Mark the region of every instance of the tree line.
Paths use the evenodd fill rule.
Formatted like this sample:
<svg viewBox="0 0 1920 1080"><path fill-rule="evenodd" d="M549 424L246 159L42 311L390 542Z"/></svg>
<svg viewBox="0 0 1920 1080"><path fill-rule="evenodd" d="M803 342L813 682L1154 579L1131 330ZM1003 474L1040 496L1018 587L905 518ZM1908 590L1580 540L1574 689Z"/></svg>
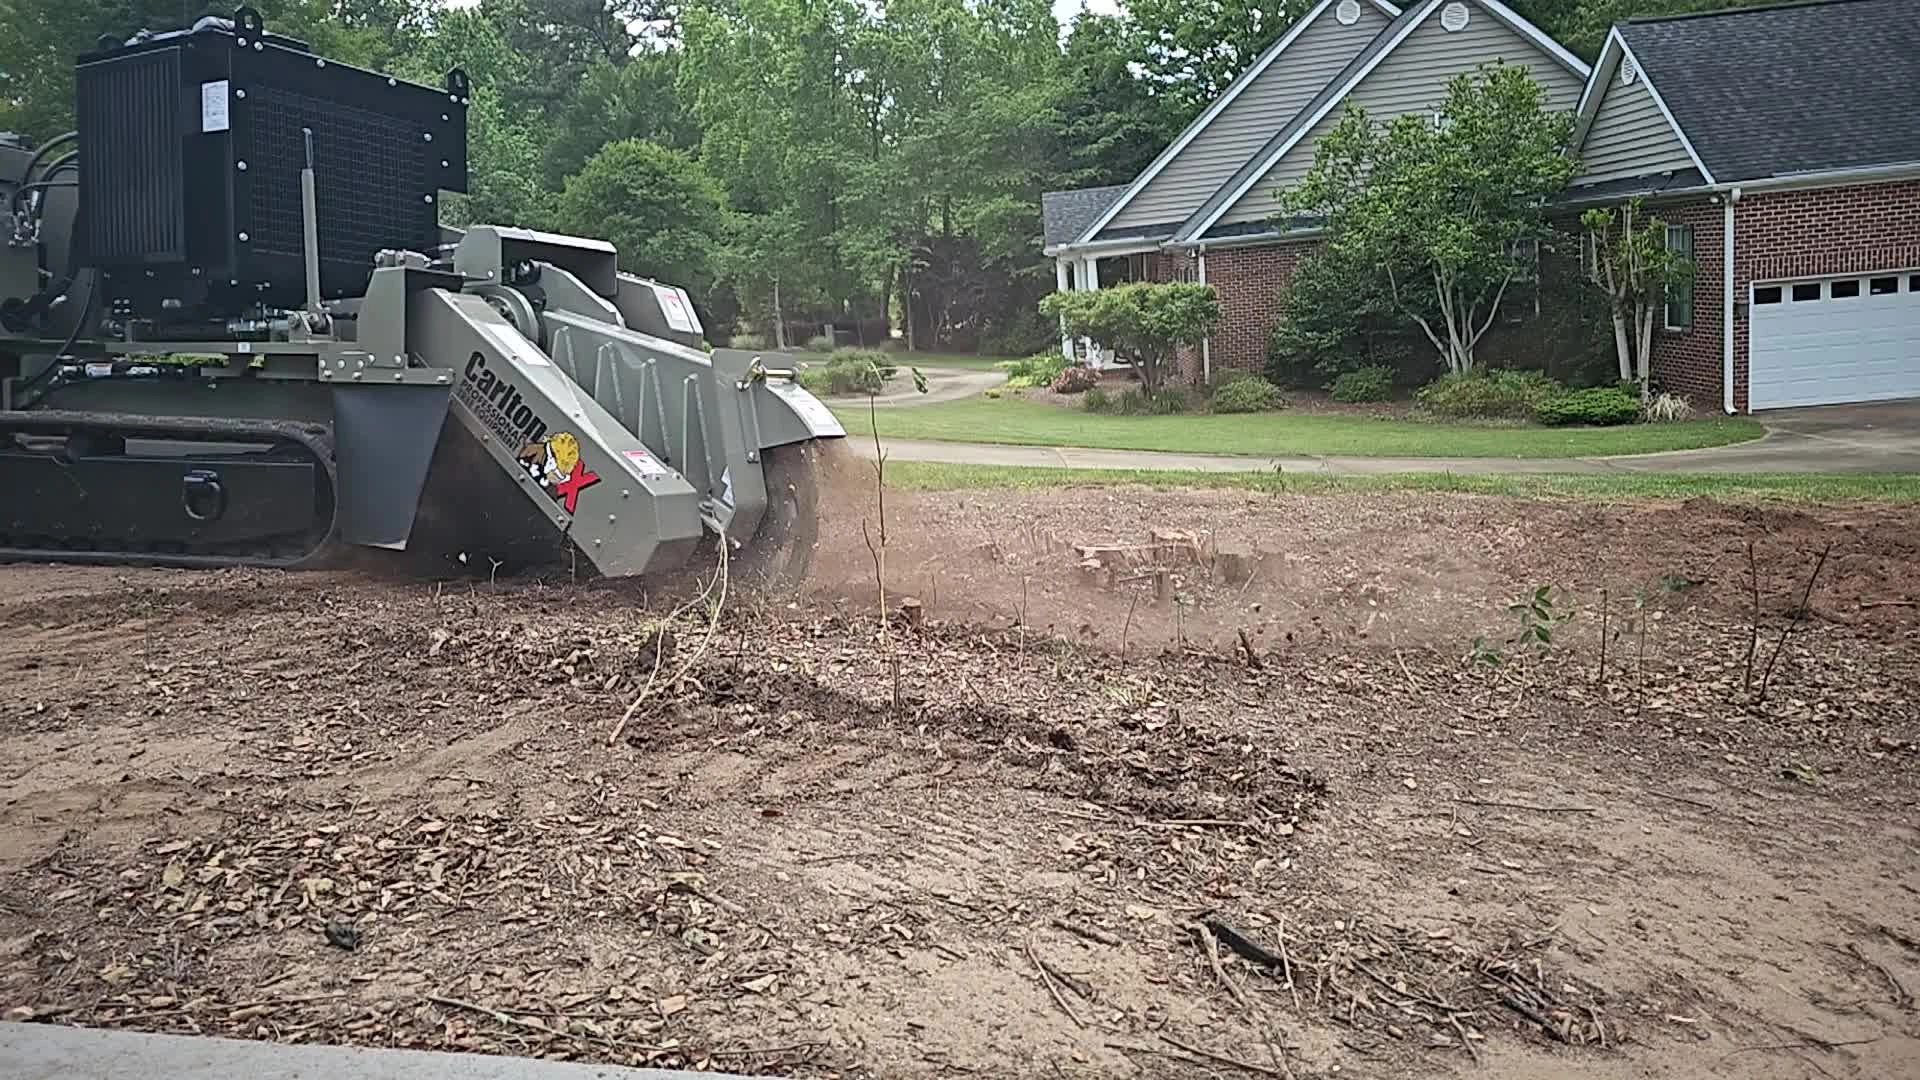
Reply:
<svg viewBox="0 0 1920 1080"><path fill-rule="evenodd" d="M447 202L448 223L506 222L607 238L618 246L625 269L681 284L702 299L710 322L785 338L831 323L868 342L898 328L918 347L1019 354L1044 347L1057 333L1036 304L1053 286L1053 269L1040 254L1039 196L1044 190L1127 183L1266 46L1312 5L1312 0L1130 0L1118 15L1081 12L1062 28L1048 0L495 0L455 8L436 0L254 0L272 30L308 40L319 54L433 83L455 65L472 76L469 194ZM0 0L0 130L42 139L71 126L71 61L102 37L184 25L207 10L181 0ZM1513 7L1589 58L1615 18L1731 6L1731 0L1509 0Z"/></svg>

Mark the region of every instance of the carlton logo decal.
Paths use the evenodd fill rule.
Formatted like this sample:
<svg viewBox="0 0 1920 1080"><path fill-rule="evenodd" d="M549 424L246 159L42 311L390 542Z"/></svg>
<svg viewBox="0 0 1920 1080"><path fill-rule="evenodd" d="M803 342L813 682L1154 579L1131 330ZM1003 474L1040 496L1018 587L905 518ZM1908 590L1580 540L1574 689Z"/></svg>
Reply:
<svg viewBox="0 0 1920 1080"><path fill-rule="evenodd" d="M490 371L483 352L472 353L465 367L462 382L456 393L457 399L470 410L505 444L516 449L543 440L549 429L521 396L514 384Z"/></svg>

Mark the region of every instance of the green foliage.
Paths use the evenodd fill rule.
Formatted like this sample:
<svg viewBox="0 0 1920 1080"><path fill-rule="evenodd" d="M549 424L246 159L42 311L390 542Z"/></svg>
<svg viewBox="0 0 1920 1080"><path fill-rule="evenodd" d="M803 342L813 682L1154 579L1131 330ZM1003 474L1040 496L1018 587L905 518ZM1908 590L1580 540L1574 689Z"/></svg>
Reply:
<svg viewBox="0 0 1920 1080"><path fill-rule="evenodd" d="M1315 163L1297 187L1282 194L1284 228L1303 217L1325 223L1329 249L1349 266L1376 268L1395 310L1419 328L1451 372L1473 370L1475 346L1497 315L1508 288L1528 267L1515 245L1548 235L1543 208L1571 177L1578 163L1562 152L1573 119L1569 113L1551 110L1526 69L1495 64L1454 78L1434 115L1421 110L1377 125L1362 108L1350 105L1340 122L1317 142Z"/></svg>
<svg viewBox="0 0 1920 1080"><path fill-rule="evenodd" d="M1007 387L1011 389L1022 389L1048 386L1068 365L1063 353L1055 351L1038 353L1019 360L1003 361L994 366L1008 373Z"/></svg>
<svg viewBox="0 0 1920 1080"><path fill-rule="evenodd" d="M1336 401L1349 403L1380 402L1391 400L1393 393L1395 372L1393 368L1375 366L1358 369L1339 375L1330 386L1331 397Z"/></svg>
<svg viewBox="0 0 1920 1080"><path fill-rule="evenodd" d="M755 333L734 334L730 339L729 347L734 349L749 350L758 350L767 348L767 341L762 335Z"/></svg>
<svg viewBox="0 0 1920 1080"><path fill-rule="evenodd" d="M798 378L802 386L815 394L834 395L876 394L881 391L885 379L893 377L898 369L887 354L873 349L843 348L829 353L824 360L801 367ZM926 392L924 376L915 368L913 372L916 388L922 393Z"/></svg>
<svg viewBox="0 0 1920 1080"><path fill-rule="evenodd" d="M1116 394L1095 386L1082 396L1082 406L1087 412L1130 416L1171 415L1187 412L1190 403L1186 392L1173 388L1165 388L1155 391L1145 391L1138 387L1129 387Z"/></svg>
<svg viewBox="0 0 1920 1080"><path fill-rule="evenodd" d="M1339 374L1362 367L1399 368L1413 356L1417 332L1397 307L1377 264L1363 263L1345 248L1320 248L1302 260L1279 299L1283 317L1276 323L1268 343L1265 366L1268 378L1278 384L1305 388L1322 386Z"/></svg>
<svg viewBox="0 0 1920 1080"><path fill-rule="evenodd" d="M556 205L556 227L577 235L603 237L617 246L622 270L675 284L699 296L710 290L719 274L714 253L725 245L729 230L724 191L686 153L633 139L603 146L568 182Z"/></svg>
<svg viewBox="0 0 1920 1080"><path fill-rule="evenodd" d="M1264 379L1255 377L1226 382L1216 387L1210 400L1209 407L1212 412L1226 414L1271 411L1285 407L1286 400L1278 387Z"/></svg>
<svg viewBox="0 0 1920 1080"><path fill-rule="evenodd" d="M805 352L818 353L827 353L833 351L835 343L831 337L824 335L817 335L808 339L803 348Z"/></svg>
<svg viewBox="0 0 1920 1080"><path fill-rule="evenodd" d="M1178 346L1198 343L1220 319L1219 298L1211 286L1189 283L1133 283L1106 289L1052 293L1041 302L1042 312L1063 320L1070 335L1089 337L1133 359L1146 391L1157 391Z"/></svg>
<svg viewBox="0 0 1920 1080"><path fill-rule="evenodd" d="M1154 88L1184 115L1195 115L1218 96L1271 44L1313 6L1312 0L1129 0L1124 9L1131 20L1134 54Z"/></svg>
<svg viewBox="0 0 1920 1080"><path fill-rule="evenodd" d="M1525 594L1509 605L1508 610L1521 622L1519 631L1509 644L1543 653L1552 647L1554 630L1574 617L1574 612L1556 606L1551 586L1543 585Z"/></svg>
<svg viewBox="0 0 1920 1080"><path fill-rule="evenodd" d="M898 368L892 356L878 349L854 347L843 347L829 352L826 363L841 365L855 365L869 367L877 371L881 378L891 378L898 372Z"/></svg>
<svg viewBox="0 0 1920 1080"><path fill-rule="evenodd" d="M1570 392L1546 399L1535 406L1535 417L1540 423L1552 426L1579 425L1608 426L1637 422L1641 417L1641 404L1637 394L1617 387L1593 387Z"/></svg>
<svg viewBox="0 0 1920 1080"><path fill-rule="evenodd" d="M1089 366L1076 364L1065 367L1052 381L1050 387L1054 392L1068 395L1092 391L1097 387L1100 375Z"/></svg>
<svg viewBox="0 0 1920 1080"><path fill-rule="evenodd" d="M1561 386L1540 372L1497 369L1462 374L1448 373L1419 389L1415 398L1421 406L1443 418L1532 419L1539 404L1564 392Z"/></svg>

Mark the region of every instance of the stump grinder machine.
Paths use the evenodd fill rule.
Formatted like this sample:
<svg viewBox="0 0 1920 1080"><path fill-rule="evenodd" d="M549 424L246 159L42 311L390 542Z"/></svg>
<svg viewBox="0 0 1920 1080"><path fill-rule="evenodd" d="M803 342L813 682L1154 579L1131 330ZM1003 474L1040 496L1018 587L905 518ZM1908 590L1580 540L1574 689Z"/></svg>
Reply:
<svg viewBox="0 0 1920 1080"><path fill-rule="evenodd" d="M612 577L672 572L723 541L738 560L778 580L804 575L818 534L820 443L845 432L775 356L704 347L701 321L683 289L623 273L609 242L501 226L441 227L442 196L466 191L468 77L454 69L439 89L336 63L265 27L258 12L245 8L183 28L106 41L76 61L76 131L36 147L0 134L0 559L186 566L321 566L361 548L399 549L489 572L503 566L566 565Z"/></svg>

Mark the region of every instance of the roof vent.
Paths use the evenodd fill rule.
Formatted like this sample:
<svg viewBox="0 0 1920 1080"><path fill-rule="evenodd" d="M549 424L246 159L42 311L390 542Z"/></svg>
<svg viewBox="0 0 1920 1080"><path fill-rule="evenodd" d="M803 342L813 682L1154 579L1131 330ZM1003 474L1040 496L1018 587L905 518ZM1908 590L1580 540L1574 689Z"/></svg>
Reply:
<svg viewBox="0 0 1920 1080"><path fill-rule="evenodd" d="M1466 5L1458 0L1454 0L1446 5L1441 12L1441 25L1448 33L1457 32L1467 27L1471 15Z"/></svg>
<svg viewBox="0 0 1920 1080"><path fill-rule="evenodd" d="M1630 57L1621 59L1619 71L1622 85L1631 85L1637 81L1639 73L1636 65Z"/></svg>
<svg viewBox="0 0 1920 1080"><path fill-rule="evenodd" d="M1336 10L1336 18L1341 25L1354 25L1359 20L1361 13L1360 0L1341 0Z"/></svg>

